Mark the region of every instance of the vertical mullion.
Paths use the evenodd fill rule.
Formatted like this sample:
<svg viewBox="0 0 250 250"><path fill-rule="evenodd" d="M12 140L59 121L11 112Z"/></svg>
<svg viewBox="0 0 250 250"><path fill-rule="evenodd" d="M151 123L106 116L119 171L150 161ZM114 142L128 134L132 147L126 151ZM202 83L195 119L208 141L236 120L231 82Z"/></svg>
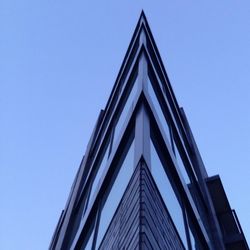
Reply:
<svg viewBox="0 0 250 250"><path fill-rule="evenodd" d="M142 157L143 157L147 165L150 166L150 131L149 118L145 110L145 108L143 104L142 104L138 110L137 115L136 113L135 130L135 149L134 166L137 166L141 158ZM147 81L147 62L145 57L143 53L142 52L142 56L140 57L138 69L138 84L140 94L146 87Z"/></svg>

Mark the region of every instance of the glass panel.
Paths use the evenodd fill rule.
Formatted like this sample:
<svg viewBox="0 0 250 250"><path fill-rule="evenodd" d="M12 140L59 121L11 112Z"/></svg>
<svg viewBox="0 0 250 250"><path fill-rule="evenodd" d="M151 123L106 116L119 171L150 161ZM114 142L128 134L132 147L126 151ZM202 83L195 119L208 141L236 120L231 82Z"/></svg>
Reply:
<svg viewBox="0 0 250 250"><path fill-rule="evenodd" d="M195 240L191 230L190 229L189 227L190 242L191 244L191 249L194 250L199 248L196 248Z"/></svg>
<svg viewBox="0 0 250 250"><path fill-rule="evenodd" d="M81 250L91 250L92 249L92 245L94 234L94 230L92 230L92 232L90 236L86 245L82 247L81 246Z"/></svg>
<svg viewBox="0 0 250 250"><path fill-rule="evenodd" d="M174 141L174 146L175 154L178 166L182 176L184 179L185 183L187 183L187 184L191 182L189 177L188 175L182 159L180 155L179 151L176 144L175 143Z"/></svg>
<svg viewBox="0 0 250 250"><path fill-rule="evenodd" d="M189 228L190 241L191 243L192 250L201 250L205 248L201 245L201 244L199 240L196 240L193 233L191 229Z"/></svg>
<svg viewBox="0 0 250 250"><path fill-rule="evenodd" d="M152 85L151 81L150 80L148 76L148 92L151 98L151 100L157 113L157 115L164 131L166 138L167 136L168 141L170 144L171 146L171 138L169 126L166 120L164 115L157 97Z"/></svg>
<svg viewBox="0 0 250 250"><path fill-rule="evenodd" d="M92 185L90 194L88 203L87 208L88 208L91 203L92 200L96 190L99 184L99 182L103 173L105 169L108 157L109 148L109 144L106 148L104 155L100 164L94 180Z"/></svg>
<svg viewBox="0 0 250 250"><path fill-rule="evenodd" d="M187 248L187 243L185 229L183 214L181 207L173 189L168 177L160 160L152 141L151 142L150 148L151 150L151 169L153 177L164 201L170 215L182 241L185 247Z"/></svg>
<svg viewBox="0 0 250 250"><path fill-rule="evenodd" d="M137 78L136 80L133 84L133 86L129 94L128 99L127 99L122 111L121 112L120 116L117 123L115 127L114 137L113 142L116 142L117 138L121 131L122 127L123 126L129 111L133 103L137 90Z"/></svg>
<svg viewBox="0 0 250 250"><path fill-rule="evenodd" d="M124 192L128 184L133 172L134 168L134 141L131 145L129 150L116 178L111 189L110 193L109 193L101 212L99 225L98 234L96 242L96 249L98 248L105 233L109 225L116 210Z"/></svg>

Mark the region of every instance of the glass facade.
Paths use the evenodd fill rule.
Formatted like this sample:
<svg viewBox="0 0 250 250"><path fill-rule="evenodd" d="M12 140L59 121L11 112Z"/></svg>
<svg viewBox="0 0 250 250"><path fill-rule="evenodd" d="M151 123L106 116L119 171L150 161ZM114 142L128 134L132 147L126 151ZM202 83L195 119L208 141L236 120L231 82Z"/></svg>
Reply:
<svg viewBox="0 0 250 250"><path fill-rule="evenodd" d="M182 159L180 155L179 151L175 142L174 143L174 148L176 159L178 166L179 171L180 169L181 174L184 179L185 183L188 184L191 182L185 167Z"/></svg>
<svg viewBox="0 0 250 250"><path fill-rule="evenodd" d="M93 230L85 246L80 249L83 250L91 250L92 248L93 239L94 235L94 230Z"/></svg>
<svg viewBox="0 0 250 250"><path fill-rule="evenodd" d="M118 174L116 177L112 187L108 196L101 211L99 225L97 238L96 243L96 250L100 246L101 242L110 223L121 200L126 188L133 173L134 167L134 143L133 141L122 164Z"/></svg>
<svg viewBox="0 0 250 250"><path fill-rule="evenodd" d="M191 145L186 142L193 140L184 112L179 107L145 18L143 14L132 38L137 40L135 47L135 40L131 42L106 108L99 117L96 127L77 176L65 208L63 212L64 216L56 230L50 249L100 249L125 249L138 248L144 244L151 244L152 249L198 250L207 249L224 249L220 236L224 226L229 224L221 225L218 217L221 200L217 195L224 192L223 187L219 186L222 191L218 193L219 178L208 177L195 143ZM125 134L120 141L121 135L126 121L130 122ZM132 120L128 121L128 115L134 110ZM101 188L100 183L105 173L107 174ZM93 207L92 204L99 188L99 192ZM226 197L222 197L224 205L228 203ZM134 142L131 138L136 138L136 149ZM134 107L136 96L139 100ZM81 215L87 210L85 217ZM231 209L228 204L225 209ZM183 183L178 176L182 176ZM127 195L123 196L127 188ZM122 206L118 206L122 200ZM89 163L91 163L91 174Z"/></svg>
<svg viewBox="0 0 250 250"><path fill-rule="evenodd" d="M187 240L186 236L184 220L183 213L182 209L178 200L171 184L169 180L169 178L165 171L161 161L156 150L152 141L151 141L150 145L151 157L151 171L154 179L166 206L175 226L182 241L185 247L187 248Z"/></svg>
<svg viewBox="0 0 250 250"><path fill-rule="evenodd" d="M155 109L158 117L160 121L166 137L167 137L168 141L170 144L171 146L171 134L169 125L164 115L161 107L155 92L153 88L152 84L148 76L148 92Z"/></svg>
<svg viewBox="0 0 250 250"><path fill-rule="evenodd" d="M194 237L190 228L189 228L190 242L192 250L198 250L199 249L196 245Z"/></svg>
<svg viewBox="0 0 250 250"><path fill-rule="evenodd" d="M106 147L105 152L101 161L97 172L92 185L89 197L87 208L89 207L92 202L93 197L96 191L100 181L102 175L105 169L107 162L109 152L109 148L110 144L109 142L108 145Z"/></svg>
<svg viewBox="0 0 250 250"><path fill-rule="evenodd" d="M123 126L126 119L129 111L133 104L138 87L137 81L136 79L134 83L124 106L119 117L117 122L115 126L114 137L113 142L116 143L119 134L120 134L122 127Z"/></svg>
<svg viewBox="0 0 250 250"><path fill-rule="evenodd" d="M176 158L178 166L185 181L185 183L190 183L190 180L186 170L184 164L174 140L169 126L166 120L161 107L159 103L158 99L154 90L151 82L148 76L148 92L153 103L155 109L157 113L159 119L161 123L163 129L168 140L170 144L170 146L174 145L174 151Z"/></svg>

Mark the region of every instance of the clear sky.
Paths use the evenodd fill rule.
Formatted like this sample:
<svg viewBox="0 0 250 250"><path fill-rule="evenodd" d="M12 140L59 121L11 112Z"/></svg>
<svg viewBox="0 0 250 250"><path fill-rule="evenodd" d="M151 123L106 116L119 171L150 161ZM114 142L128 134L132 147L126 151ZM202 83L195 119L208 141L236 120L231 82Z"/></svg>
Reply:
<svg viewBox="0 0 250 250"><path fill-rule="evenodd" d="M156 1L108 0L104 1L62 0L0 0L0 249L9 250L40 250L47 249L61 211L64 207L73 180L89 139L100 109L104 108L130 40L141 10L144 9L174 90L180 105L184 107L209 175L220 174L231 205L235 208L248 241L250 242L250 126L250 5L249 0L172 1L162 0Z"/></svg>

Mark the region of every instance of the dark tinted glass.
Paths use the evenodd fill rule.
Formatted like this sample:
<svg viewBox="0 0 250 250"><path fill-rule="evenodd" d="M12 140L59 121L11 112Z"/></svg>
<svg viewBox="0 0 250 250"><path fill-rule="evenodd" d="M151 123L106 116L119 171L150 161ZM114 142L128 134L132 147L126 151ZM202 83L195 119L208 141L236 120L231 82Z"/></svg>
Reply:
<svg viewBox="0 0 250 250"><path fill-rule="evenodd" d="M94 230L93 230L85 246L80 249L83 250L91 250L92 249L92 245L94 234Z"/></svg>

